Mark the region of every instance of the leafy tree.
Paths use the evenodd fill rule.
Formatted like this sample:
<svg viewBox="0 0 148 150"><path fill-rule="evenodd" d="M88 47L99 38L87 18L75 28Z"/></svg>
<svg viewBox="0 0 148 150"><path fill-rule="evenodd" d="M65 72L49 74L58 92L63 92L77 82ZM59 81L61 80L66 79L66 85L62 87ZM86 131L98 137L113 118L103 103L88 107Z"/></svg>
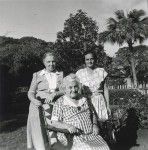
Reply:
<svg viewBox="0 0 148 150"><path fill-rule="evenodd" d="M87 16L87 13L83 12L82 10L78 10L76 14L70 14L70 16L66 21L65 19L64 27L63 31L57 33L57 41L59 41L63 43L66 42L70 42L73 49L81 49L85 51L87 50L85 49L91 47L96 44L95 43L97 40L98 31L98 27L96 23L92 18Z"/></svg>
<svg viewBox="0 0 148 150"><path fill-rule="evenodd" d="M9 71L11 74L15 75L17 81L16 82L20 85L29 85L32 75L33 72L40 70L43 66L41 60L43 54L47 51L53 51L54 44L50 42L48 43L42 40L34 38L35 37L24 37L20 39L15 39L11 38L1 37L0 50L0 64L8 66L10 68ZM22 79L23 77L23 81Z"/></svg>
<svg viewBox="0 0 148 150"><path fill-rule="evenodd" d="M107 30L99 34L100 41L104 42L108 41L112 43L117 43L120 45L124 44L125 42L128 46L129 50L130 63L133 77L134 83L134 87L137 87L137 80L135 66L135 60L133 56L135 52L133 46L136 42L140 42L141 43L146 39L148 35L148 30L147 32L148 26L146 19L147 21L148 19L148 17L145 17L145 13L143 10L139 10L133 9L135 10L130 11L126 16L123 10L119 10L115 12L115 18L109 18L107 22Z"/></svg>
<svg viewBox="0 0 148 150"><path fill-rule="evenodd" d="M56 52L59 57L59 63L60 61L63 67L63 70L67 73L74 71L75 72L83 63L84 65L83 55L86 50L92 50L96 52L98 59L98 64L104 67L105 65L106 67L109 63L110 59L106 54L104 51L104 47L101 45L97 45L98 33L98 27L96 23L92 18L87 16L87 13L86 13L81 10L79 10L75 13L77 14L70 14L69 18L64 22L64 27L63 31L58 32L57 35L57 39L55 43Z"/></svg>
<svg viewBox="0 0 148 150"><path fill-rule="evenodd" d="M148 74L148 46L142 45L138 45L140 46L135 46L133 47L134 51L134 55L133 55L135 62L134 61L135 65L135 69L137 74L138 81L141 82L147 82L148 78L148 76L145 75ZM130 52L128 47L122 47L124 48L120 48L116 54L116 57L114 59L112 65L113 63L114 68L118 68L120 67L121 69L121 66L123 70L126 71L126 76L128 76L132 77L132 71L130 65Z"/></svg>

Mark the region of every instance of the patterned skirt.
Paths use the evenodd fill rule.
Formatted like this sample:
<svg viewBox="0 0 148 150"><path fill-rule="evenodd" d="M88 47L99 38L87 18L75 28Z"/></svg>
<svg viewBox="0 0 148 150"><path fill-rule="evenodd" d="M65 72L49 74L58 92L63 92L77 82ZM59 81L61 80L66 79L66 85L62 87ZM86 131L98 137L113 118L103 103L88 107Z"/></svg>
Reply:
<svg viewBox="0 0 148 150"><path fill-rule="evenodd" d="M68 136L67 136L63 134L59 133L58 135L58 139L59 139L58 143L55 145L54 150L110 150L110 149L107 144L104 140L100 135L96 135L92 134L88 135L74 136L75 137L71 136L72 137ZM67 137L67 141L66 139Z"/></svg>
<svg viewBox="0 0 148 150"><path fill-rule="evenodd" d="M108 116L107 109L104 97L102 93L98 93L97 95L95 94L94 93L91 97L91 101L96 112L99 119L100 120L108 120Z"/></svg>
<svg viewBox="0 0 148 150"><path fill-rule="evenodd" d="M109 148L107 144L102 137L98 135L91 134L89 135L83 135L79 137L75 136L77 137L74 137L74 142L71 150L109 150Z"/></svg>

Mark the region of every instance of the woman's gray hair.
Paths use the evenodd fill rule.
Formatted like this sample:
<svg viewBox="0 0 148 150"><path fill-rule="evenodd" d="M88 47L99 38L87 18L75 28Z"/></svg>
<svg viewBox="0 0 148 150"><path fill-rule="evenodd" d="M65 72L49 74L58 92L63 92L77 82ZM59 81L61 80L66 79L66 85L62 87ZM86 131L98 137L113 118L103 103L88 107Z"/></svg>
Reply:
<svg viewBox="0 0 148 150"><path fill-rule="evenodd" d="M42 60L44 63L44 59L48 56L53 56L56 60L55 54L51 52L47 52L43 55Z"/></svg>
<svg viewBox="0 0 148 150"><path fill-rule="evenodd" d="M80 92L82 88L82 83L81 85L79 78L75 75L77 74L72 73L70 74L63 79L63 86L62 86L64 89L65 92L66 86L67 86L69 82L76 82L78 84Z"/></svg>

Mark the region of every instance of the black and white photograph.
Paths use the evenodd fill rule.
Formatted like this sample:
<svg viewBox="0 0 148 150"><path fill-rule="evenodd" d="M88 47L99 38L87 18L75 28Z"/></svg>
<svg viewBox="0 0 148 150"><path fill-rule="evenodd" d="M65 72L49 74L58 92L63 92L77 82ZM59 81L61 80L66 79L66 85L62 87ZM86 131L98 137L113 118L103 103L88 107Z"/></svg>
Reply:
<svg viewBox="0 0 148 150"><path fill-rule="evenodd" d="M148 0L46 0L0 0L0 150L148 150Z"/></svg>

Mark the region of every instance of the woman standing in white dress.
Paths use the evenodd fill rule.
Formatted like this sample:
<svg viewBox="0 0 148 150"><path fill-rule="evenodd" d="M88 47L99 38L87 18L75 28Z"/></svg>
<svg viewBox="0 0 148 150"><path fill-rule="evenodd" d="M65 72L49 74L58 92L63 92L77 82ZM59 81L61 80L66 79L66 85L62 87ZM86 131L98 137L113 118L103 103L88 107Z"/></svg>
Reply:
<svg viewBox="0 0 148 150"><path fill-rule="evenodd" d="M85 64L87 66L83 69L78 70L76 74L82 84L84 89L84 93L90 100L94 107L97 114L99 120L107 120L108 118L108 113L110 113L109 102L109 95L108 90L106 85L106 81L107 73L103 68L96 67L95 63L96 63L95 55L93 52L89 51L87 51L84 55L85 59Z"/></svg>
<svg viewBox="0 0 148 150"><path fill-rule="evenodd" d="M55 99L62 94L59 90L59 88L63 78L63 72L58 72L56 69L56 60L53 54L49 52L48 52L44 54L43 59L43 63L45 67L46 68L42 70L34 73L32 81L28 93L28 97L30 101L29 111L27 125L27 148L33 148L37 150L49 150L52 143L51 138L52 135L48 135L52 132L47 132L44 126L45 126L45 122L48 122L48 118L50 121L52 110L52 104Z"/></svg>

